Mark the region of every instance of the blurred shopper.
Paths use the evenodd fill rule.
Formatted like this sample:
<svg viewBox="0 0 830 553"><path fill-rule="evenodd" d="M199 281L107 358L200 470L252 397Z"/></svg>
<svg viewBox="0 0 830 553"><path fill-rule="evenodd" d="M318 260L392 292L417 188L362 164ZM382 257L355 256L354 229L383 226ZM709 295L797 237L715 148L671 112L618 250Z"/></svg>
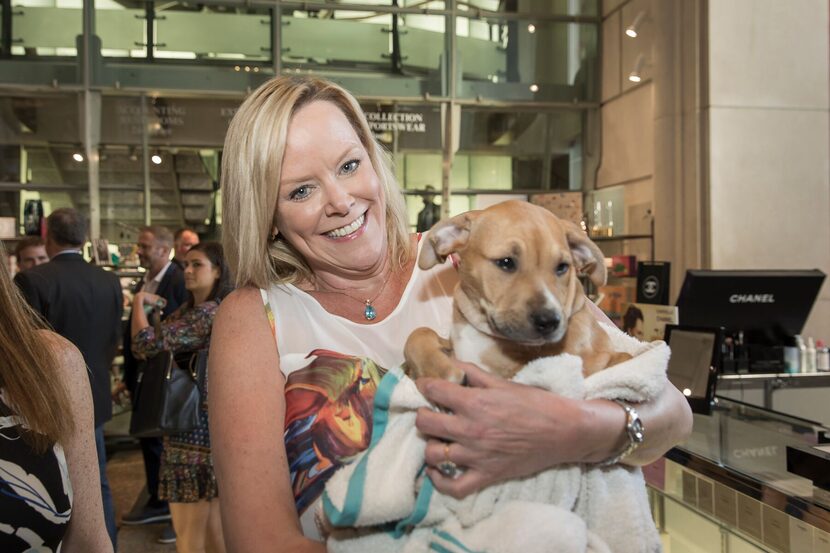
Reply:
<svg viewBox="0 0 830 553"><path fill-rule="evenodd" d="M101 553L114 551L104 521L96 456L95 431L92 402L83 355L69 341L43 328L42 322L23 300L11 279L5 264L0 263L0 439L0 464L4 468L0 475L0 551L11 553L26 551L51 552L56 551ZM0 244L0 259L5 254Z"/></svg>
<svg viewBox="0 0 830 553"><path fill-rule="evenodd" d="M173 262L177 264L180 268L184 268L184 262L186 253L194 246L200 243L199 235L192 229L186 227L177 230L174 236L174 255Z"/></svg>
<svg viewBox="0 0 830 553"><path fill-rule="evenodd" d="M191 432L165 437L161 463L159 497L168 501L177 537L177 552L182 553L225 552L220 519L218 493L211 455L208 427L207 385L203 391L199 427ZM160 326L161 336L157 335L144 310L145 305L156 305L161 298L157 295L139 291L134 298L131 321L132 347L135 356L149 357L166 350L175 354L191 352L208 347L214 316L221 300L231 291L231 278L223 254L221 245L215 242L206 242L189 249L184 260L184 272L188 298L185 304L165 320Z"/></svg>
<svg viewBox="0 0 830 553"><path fill-rule="evenodd" d="M435 188L431 185L426 185L422 198L424 205L423 209L417 215L416 232L425 232L432 228L432 226L440 220L441 216L441 210L440 206L434 203L435 193L434 195Z"/></svg>
<svg viewBox="0 0 830 553"><path fill-rule="evenodd" d="M89 371L87 372L94 408L95 438L99 463L100 481L105 521L114 547L116 543L116 525L111 494L106 474L106 456L104 446L103 424L112 417L111 385L110 372L119 341L123 303L121 287L117 276L86 262L80 253L87 236L87 220L82 214L72 208L61 208L52 212L47 219L46 249L51 261L20 273L14 278L28 302L56 332L74 344L80 350Z"/></svg>
<svg viewBox="0 0 830 553"><path fill-rule="evenodd" d="M143 292L164 298L166 304L162 312L162 321L182 305L187 297L184 281L184 276L181 268L170 260L170 255L174 242L174 237L168 229L162 226L141 227L138 239L138 251L140 263L147 271L142 281L138 283L133 293ZM140 438L140 442L144 460L147 494L140 495L130 512L122 518L122 522L127 525L146 524L170 520L170 512L166 501L160 500L158 494L160 461L162 450L162 441L158 438ZM128 323L124 338L124 384L116 390L116 394L124 388L132 394L134 393L138 374L141 368L131 350L131 336ZM168 528L162 538L166 544L175 541L175 535Z"/></svg>
<svg viewBox="0 0 830 553"><path fill-rule="evenodd" d="M44 241L40 237L30 236L20 240L17 245L14 252L20 272L36 266L49 262L49 257L46 250Z"/></svg>

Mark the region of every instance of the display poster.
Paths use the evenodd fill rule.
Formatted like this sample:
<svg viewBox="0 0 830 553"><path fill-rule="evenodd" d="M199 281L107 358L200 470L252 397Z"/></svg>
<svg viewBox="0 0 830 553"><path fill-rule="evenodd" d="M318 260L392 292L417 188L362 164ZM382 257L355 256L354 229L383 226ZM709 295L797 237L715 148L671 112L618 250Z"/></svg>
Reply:
<svg viewBox="0 0 830 553"><path fill-rule="evenodd" d="M664 339L666 324L678 324L679 320L678 308L674 306L657 305L637 303L629 303L623 307L623 313L619 326L626 333L643 341L649 342Z"/></svg>

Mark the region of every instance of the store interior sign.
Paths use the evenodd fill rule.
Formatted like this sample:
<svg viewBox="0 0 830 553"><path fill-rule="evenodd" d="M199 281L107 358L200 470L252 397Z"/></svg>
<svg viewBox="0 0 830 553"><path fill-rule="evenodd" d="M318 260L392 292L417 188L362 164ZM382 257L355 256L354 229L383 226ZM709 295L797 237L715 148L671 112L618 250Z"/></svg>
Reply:
<svg viewBox="0 0 830 553"><path fill-rule="evenodd" d="M417 112L384 112L370 111L365 113L371 130L375 133L382 133L392 131L408 133L426 133L426 126L424 114Z"/></svg>

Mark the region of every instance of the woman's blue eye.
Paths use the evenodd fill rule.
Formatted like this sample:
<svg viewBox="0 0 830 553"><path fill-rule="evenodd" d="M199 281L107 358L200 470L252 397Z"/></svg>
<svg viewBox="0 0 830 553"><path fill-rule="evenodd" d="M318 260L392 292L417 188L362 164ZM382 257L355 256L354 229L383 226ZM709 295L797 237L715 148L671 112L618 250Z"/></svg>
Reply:
<svg viewBox="0 0 830 553"><path fill-rule="evenodd" d="M563 262L556 266L555 272L557 276L561 276L568 272L569 268L569 264Z"/></svg>
<svg viewBox="0 0 830 553"><path fill-rule="evenodd" d="M302 185L292 191L289 195L289 199L294 200L299 199L303 199L309 195L310 191L310 186L306 185Z"/></svg>
<svg viewBox="0 0 830 553"><path fill-rule="evenodd" d="M350 174L356 171L360 165L360 161L356 159L347 162L342 166L341 171L346 174Z"/></svg>

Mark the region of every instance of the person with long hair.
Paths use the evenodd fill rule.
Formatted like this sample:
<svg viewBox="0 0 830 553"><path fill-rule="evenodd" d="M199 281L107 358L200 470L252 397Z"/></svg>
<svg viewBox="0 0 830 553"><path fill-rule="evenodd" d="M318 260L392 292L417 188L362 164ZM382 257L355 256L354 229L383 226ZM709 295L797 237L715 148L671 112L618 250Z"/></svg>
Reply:
<svg viewBox="0 0 830 553"><path fill-rule="evenodd" d="M8 272L5 249L0 244L0 551L11 553L28 550L100 553L114 551L104 521L95 439L92 400L86 366L79 350L69 341L45 328L41 320L23 299Z"/></svg>
<svg viewBox="0 0 830 553"><path fill-rule="evenodd" d="M372 432L372 403L382 374L403 363L403 346L411 331L428 326L446 337L452 321L452 295L459 276L451 260L424 271L415 265L418 248L428 238L409 234L403 197L397 185L389 157L378 144L356 99L336 84L309 76L279 76L262 85L243 102L229 126L222 160L223 238L229 263L240 287L225 300L216 318L211 344L211 432L217 476L223 491L223 527L229 551L326 551L314 518L327 478L368 446ZM447 412L421 410L417 428L431 438L426 447L427 473L438 491L460 498L494 483L532 475L563 463L615 460L628 447L625 410L613 401L569 399L539 389L501 380L470 364L458 364L466 373L469 388L438 380L419 382L422 393ZM641 464L653 461L691 432L691 414L684 397L666 381L660 398L637 406L647 431L644 443L623 462ZM454 480L436 470L449 446L465 473Z"/></svg>
<svg viewBox="0 0 830 553"><path fill-rule="evenodd" d="M177 536L176 545L178 553L221 553L225 552L219 509L218 489L212 463L208 423L206 387L202 389L202 406L198 428L188 432L165 437L161 459L159 497L169 502L173 525ZM222 245L216 242L203 242L190 249L184 257L184 276L188 297L185 303L161 323L159 336L149 321L144 306L159 307L160 296L140 290L134 297L131 319L132 351L137 356L146 358L166 350L174 353L193 352L208 347L214 316L221 301L232 290L232 278L223 254Z"/></svg>

